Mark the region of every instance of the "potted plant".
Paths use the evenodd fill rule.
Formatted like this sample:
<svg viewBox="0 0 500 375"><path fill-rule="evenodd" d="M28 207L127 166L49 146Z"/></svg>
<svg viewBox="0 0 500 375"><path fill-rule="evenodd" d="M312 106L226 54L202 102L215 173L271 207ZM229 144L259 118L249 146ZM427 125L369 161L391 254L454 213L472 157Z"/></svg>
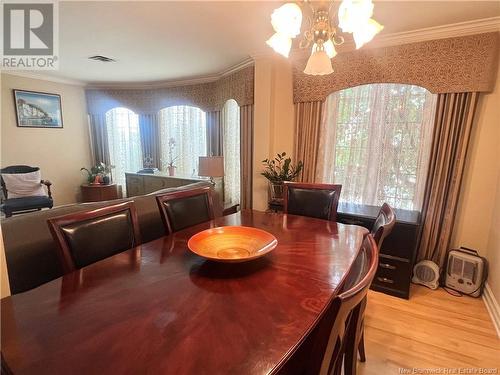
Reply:
<svg viewBox="0 0 500 375"><path fill-rule="evenodd" d="M293 165L290 157L285 158L286 154L285 152L281 153L278 153L274 159L266 159L262 161L265 168L265 170L261 173L269 182L271 201L283 201L283 181L293 181L300 173L302 171L303 165L302 161L298 161L296 165Z"/></svg>
<svg viewBox="0 0 500 375"><path fill-rule="evenodd" d="M111 169L115 167L112 165L107 165L102 162L90 168L90 170L84 167L81 168L80 171L87 171L87 180L89 184L107 184L111 183Z"/></svg>
<svg viewBox="0 0 500 375"><path fill-rule="evenodd" d="M174 138L170 138L168 142L169 152L169 161L167 167L169 176L174 176L176 167L173 163L177 160L178 156L174 157L173 154L176 144L176 142Z"/></svg>

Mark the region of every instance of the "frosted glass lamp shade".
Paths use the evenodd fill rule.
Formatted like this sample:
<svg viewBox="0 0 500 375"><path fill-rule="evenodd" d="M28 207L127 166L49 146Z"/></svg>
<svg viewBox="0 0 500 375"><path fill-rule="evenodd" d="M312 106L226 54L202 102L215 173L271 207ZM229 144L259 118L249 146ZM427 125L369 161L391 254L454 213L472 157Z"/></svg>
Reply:
<svg viewBox="0 0 500 375"><path fill-rule="evenodd" d="M300 8L297 4L293 3L287 3L278 8L274 10L271 16L271 23L274 29L277 33L281 34L290 38L293 38L300 34L300 30L302 22L302 12Z"/></svg>
<svg viewBox="0 0 500 375"><path fill-rule="evenodd" d="M373 19L369 19L367 23L363 26L353 32L353 35L356 46L356 50L360 48L365 44L371 41L375 36L377 34L383 29L383 26Z"/></svg>
<svg viewBox="0 0 500 375"><path fill-rule="evenodd" d="M343 32L347 32L352 33L365 25L372 16L374 7L372 0L343 0L339 7L338 13L339 25Z"/></svg>
<svg viewBox="0 0 500 375"><path fill-rule="evenodd" d="M328 56L325 50L317 50L312 53L308 60L304 73L310 75L325 75L333 73L333 70L330 58Z"/></svg>
<svg viewBox="0 0 500 375"><path fill-rule="evenodd" d="M284 56L288 58L292 43L292 39L289 37L285 35L279 33L275 33L266 43L276 52Z"/></svg>
<svg viewBox="0 0 500 375"><path fill-rule="evenodd" d="M198 175L206 177L224 177L224 160L222 156L203 157L199 156L199 162Z"/></svg>

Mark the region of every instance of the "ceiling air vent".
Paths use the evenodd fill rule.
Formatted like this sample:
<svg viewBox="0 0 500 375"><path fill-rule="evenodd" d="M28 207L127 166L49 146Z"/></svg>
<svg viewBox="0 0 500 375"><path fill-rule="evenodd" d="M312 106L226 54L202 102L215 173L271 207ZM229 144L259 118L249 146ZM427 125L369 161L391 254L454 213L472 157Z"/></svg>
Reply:
<svg viewBox="0 0 500 375"><path fill-rule="evenodd" d="M89 57L90 60L98 61L103 62L107 62L105 63L112 62L116 62L116 60L105 56L100 55L97 55Z"/></svg>

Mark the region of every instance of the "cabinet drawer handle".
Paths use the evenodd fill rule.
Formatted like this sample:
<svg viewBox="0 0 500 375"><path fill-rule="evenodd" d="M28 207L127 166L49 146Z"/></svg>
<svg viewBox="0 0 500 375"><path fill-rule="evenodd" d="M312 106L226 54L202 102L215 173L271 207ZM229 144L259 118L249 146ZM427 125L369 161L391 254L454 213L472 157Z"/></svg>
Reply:
<svg viewBox="0 0 500 375"><path fill-rule="evenodd" d="M377 277L377 280L381 282L390 284L394 284L394 280L388 278L382 277Z"/></svg>
<svg viewBox="0 0 500 375"><path fill-rule="evenodd" d="M387 263L379 263L379 266L382 268L386 269L395 270L396 268L397 267Z"/></svg>

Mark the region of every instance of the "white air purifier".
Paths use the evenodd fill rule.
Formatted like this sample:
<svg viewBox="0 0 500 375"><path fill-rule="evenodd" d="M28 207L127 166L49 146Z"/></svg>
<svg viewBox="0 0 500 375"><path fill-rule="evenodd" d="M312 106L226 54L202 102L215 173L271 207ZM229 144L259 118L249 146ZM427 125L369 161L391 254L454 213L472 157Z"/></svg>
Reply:
<svg viewBox="0 0 500 375"><path fill-rule="evenodd" d="M413 273L412 282L414 283L423 285L431 289L437 289L439 286L439 266L435 263L429 260L423 260L418 263L414 266Z"/></svg>
<svg viewBox="0 0 500 375"><path fill-rule="evenodd" d="M475 297L479 297L482 293L483 288L487 273L487 265L486 260L478 255L476 251L468 249L462 248L458 250L452 250L448 253L447 270L446 269L445 283L446 287L450 288L465 294Z"/></svg>

